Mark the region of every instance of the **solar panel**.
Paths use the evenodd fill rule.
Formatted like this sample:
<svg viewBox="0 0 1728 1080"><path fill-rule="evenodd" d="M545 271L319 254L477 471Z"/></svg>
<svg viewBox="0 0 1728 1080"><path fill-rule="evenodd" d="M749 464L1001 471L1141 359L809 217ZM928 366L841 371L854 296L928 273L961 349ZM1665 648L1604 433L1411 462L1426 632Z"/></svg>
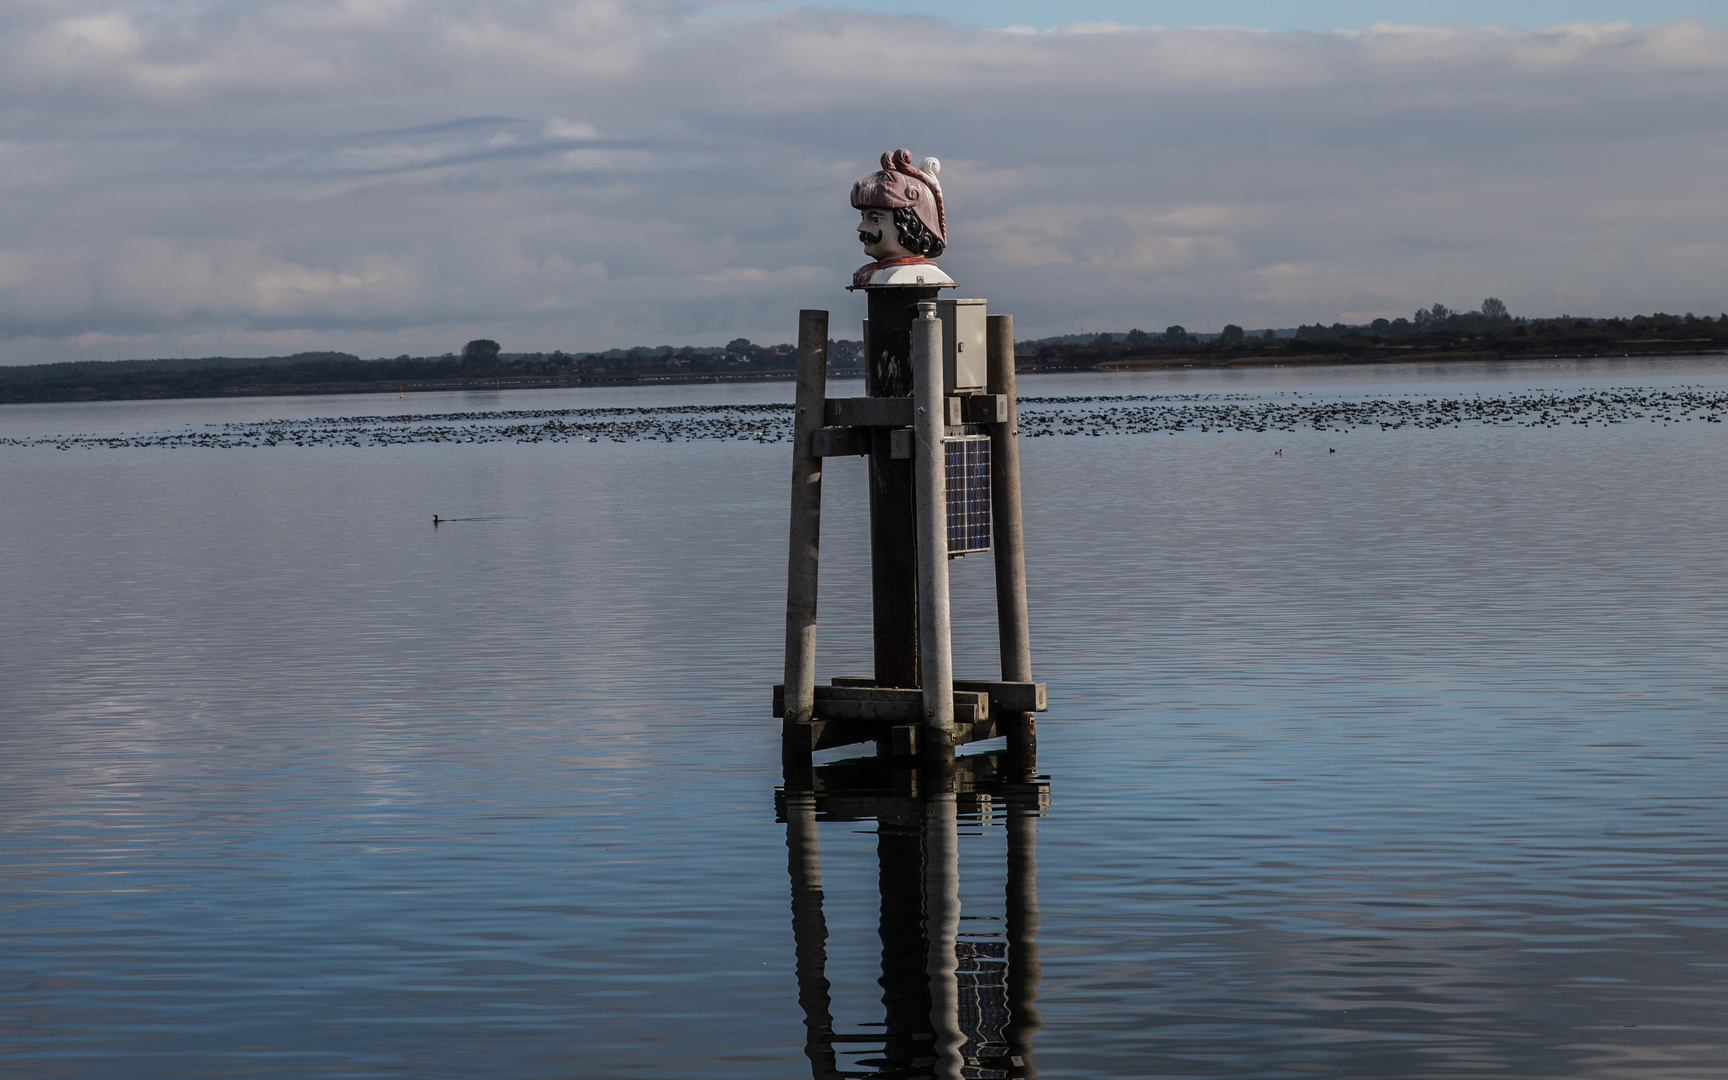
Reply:
<svg viewBox="0 0 1728 1080"><path fill-rule="evenodd" d="M991 445L989 436L977 435L943 439L946 488L947 545L950 556L990 550L992 525L991 512Z"/></svg>

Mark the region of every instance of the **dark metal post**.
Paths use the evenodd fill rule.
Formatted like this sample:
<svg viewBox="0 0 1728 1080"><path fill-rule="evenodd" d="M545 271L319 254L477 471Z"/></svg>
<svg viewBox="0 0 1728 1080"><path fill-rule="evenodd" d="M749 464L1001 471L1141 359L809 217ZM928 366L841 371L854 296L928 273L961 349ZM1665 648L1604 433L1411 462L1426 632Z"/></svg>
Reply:
<svg viewBox="0 0 1728 1080"><path fill-rule="evenodd" d="M814 702L815 660L821 493L821 460L813 456L812 435L824 422L828 312L808 309L800 311L797 380L795 404L784 689L786 727L811 721Z"/></svg>
<svg viewBox="0 0 1728 1080"><path fill-rule="evenodd" d="M869 481L875 681L880 687L920 687L916 551L911 460L892 458L890 429L875 429L869 463ZM910 397L914 391L911 361L911 330L919 302L934 299L940 291L933 287L884 286L867 289L868 320L865 374L866 394L875 397Z"/></svg>
<svg viewBox="0 0 1728 1080"><path fill-rule="evenodd" d="M991 428L993 549L994 555L1002 677L1005 681L1032 682L1018 444L1013 317L1008 315L987 315L988 392L1005 396L1008 405L1005 419ZM1007 727L1010 750L1018 757L1036 753L1035 713L1015 713L1001 717Z"/></svg>

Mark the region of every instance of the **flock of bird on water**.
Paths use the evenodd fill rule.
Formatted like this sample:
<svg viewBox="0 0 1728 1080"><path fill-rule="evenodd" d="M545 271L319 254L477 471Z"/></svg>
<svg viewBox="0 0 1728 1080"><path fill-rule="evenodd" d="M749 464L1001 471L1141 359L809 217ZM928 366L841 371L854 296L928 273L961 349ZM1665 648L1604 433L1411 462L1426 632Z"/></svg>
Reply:
<svg viewBox="0 0 1728 1080"><path fill-rule="evenodd" d="M1722 422L1728 411L1728 392L1694 387L1528 391L1500 396L1338 399L1292 394L1265 396L1229 394L1060 396L1020 398L1019 424L1022 437L1118 436L1166 433L1283 432L1430 429L1468 425L1546 428L1634 423ZM0 444L81 448L385 447L412 444L741 441L778 444L791 440L793 406L788 403L534 409L245 421L122 434L62 434L0 439Z"/></svg>

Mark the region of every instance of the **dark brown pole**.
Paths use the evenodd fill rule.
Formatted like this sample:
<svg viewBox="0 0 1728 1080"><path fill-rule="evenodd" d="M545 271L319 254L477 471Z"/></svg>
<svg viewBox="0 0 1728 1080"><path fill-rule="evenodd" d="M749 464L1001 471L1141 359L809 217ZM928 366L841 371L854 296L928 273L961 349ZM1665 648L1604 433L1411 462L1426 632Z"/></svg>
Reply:
<svg viewBox="0 0 1728 1080"><path fill-rule="evenodd" d="M991 428L993 540L1002 678L1006 681L1032 681L1032 671L1024 551L1018 442L1013 319L1009 314L987 316L988 393L1003 395L1007 401L1006 419ZM1010 752L1022 759L1036 753L1035 713L1018 713L1005 716Z"/></svg>
<svg viewBox="0 0 1728 1080"><path fill-rule="evenodd" d="M873 432L869 468L869 478L875 679L878 686L909 688L920 687L916 543L912 460L892 458L890 429L878 428ZM867 289L868 337L865 369L866 393L874 397L908 397L912 396L911 333L919 301L936 298L937 288L885 286Z"/></svg>
<svg viewBox="0 0 1728 1080"><path fill-rule="evenodd" d="M813 456L812 435L824 422L828 312L808 309L800 311L797 380L794 423L784 691L784 727L811 721L814 702L815 660L821 489L821 460Z"/></svg>

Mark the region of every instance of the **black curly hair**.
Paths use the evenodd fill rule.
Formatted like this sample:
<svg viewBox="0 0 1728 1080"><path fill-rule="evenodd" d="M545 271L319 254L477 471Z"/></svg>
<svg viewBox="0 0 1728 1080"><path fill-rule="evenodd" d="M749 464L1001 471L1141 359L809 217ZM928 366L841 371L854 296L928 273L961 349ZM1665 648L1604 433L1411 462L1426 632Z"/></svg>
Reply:
<svg viewBox="0 0 1728 1080"><path fill-rule="evenodd" d="M893 211L901 245L914 254L930 258L939 257L945 249L944 242L928 230L915 211L909 207L900 207Z"/></svg>

